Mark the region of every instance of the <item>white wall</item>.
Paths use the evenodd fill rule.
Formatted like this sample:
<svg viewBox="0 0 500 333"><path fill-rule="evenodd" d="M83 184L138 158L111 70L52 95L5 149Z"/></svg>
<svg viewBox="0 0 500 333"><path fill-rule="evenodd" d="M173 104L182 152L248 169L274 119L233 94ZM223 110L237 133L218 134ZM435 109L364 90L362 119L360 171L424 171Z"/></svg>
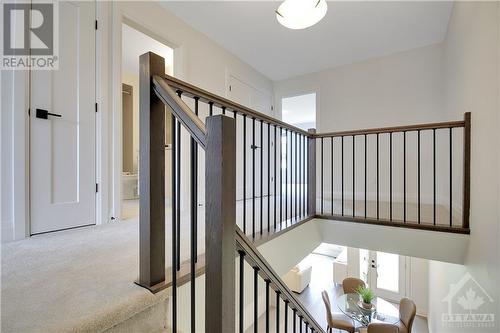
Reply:
<svg viewBox="0 0 500 333"><path fill-rule="evenodd" d="M417 314L423 316L428 316L429 292L429 260L413 257L407 257L407 274L409 274L406 296L415 302L417 309Z"/></svg>
<svg viewBox="0 0 500 333"><path fill-rule="evenodd" d="M445 118L445 114L442 109L441 62L441 55L442 49L440 45L433 45L399 53L384 57L339 67L286 80L275 82L274 86L277 110L281 113L280 98L310 92L317 91L317 132L346 130L436 121Z"/></svg>
<svg viewBox="0 0 500 333"><path fill-rule="evenodd" d="M316 223L322 236L322 241L328 243L391 253L396 253L402 255L462 264L465 258L465 253L468 247L469 236L465 235L422 230L365 224L318 219L314 219L312 223Z"/></svg>
<svg viewBox="0 0 500 333"><path fill-rule="evenodd" d="M473 328L467 330L447 329L442 327L441 315L444 311L442 299L446 294L451 283L456 283L467 270L494 299L497 305L499 299L498 284L500 280L499 269L499 196L499 138L498 134L499 122L499 55L500 35L499 31L500 11L498 2L456 2L453 9L444 46L444 107L452 118L466 111L472 112L471 183L470 242L465 261L465 268L439 263L430 264L431 289L429 305L432 315L429 321L431 332L478 332ZM481 312L486 313L492 310L491 307L483 307ZM497 307L497 327L491 331L498 331L499 324Z"/></svg>
<svg viewBox="0 0 500 333"><path fill-rule="evenodd" d="M97 2L97 11L99 29L97 34L98 82L97 93L100 111L98 115L97 124L98 145L97 150L97 176L101 191L98 195L98 223L107 223L112 216L119 218L121 170L121 64L121 25L124 21L151 33L156 39L175 48L174 54L175 62L174 74L180 78L222 96L226 96L228 75L232 74L243 80L260 91L273 96L273 86L271 81L235 56L192 28L161 6L153 2ZM27 139L28 135L27 118L27 72L2 72L2 168L2 193L10 193L10 196L2 195L2 241L24 238L28 234L29 212L28 200ZM184 183L188 186L187 173L183 173L186 177ZM187 133L182 141L188 142Z"/></svg>

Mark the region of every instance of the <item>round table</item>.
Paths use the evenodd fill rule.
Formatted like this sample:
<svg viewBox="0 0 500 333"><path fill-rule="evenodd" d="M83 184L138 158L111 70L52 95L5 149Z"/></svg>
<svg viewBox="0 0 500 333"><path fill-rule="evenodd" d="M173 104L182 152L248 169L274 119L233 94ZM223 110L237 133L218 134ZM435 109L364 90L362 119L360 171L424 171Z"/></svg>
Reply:
<svg viewBox="0 0 500 333"><path fill-rule="evenodd" d="M370 310L362 308L360 304L361 298L358 294L354 293L344 294L337 298L336 303L341 312L366 327L371 322L382 322L390 324L395 324L399 322L399 311L394 305L379 297L376 297L371 303L375 306Z"/></svg>

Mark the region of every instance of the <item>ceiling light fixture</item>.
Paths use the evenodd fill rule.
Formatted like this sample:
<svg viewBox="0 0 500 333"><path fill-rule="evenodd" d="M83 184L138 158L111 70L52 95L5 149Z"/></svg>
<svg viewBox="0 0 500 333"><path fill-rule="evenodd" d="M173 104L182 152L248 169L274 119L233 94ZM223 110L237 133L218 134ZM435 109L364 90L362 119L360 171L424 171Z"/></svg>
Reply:
<svg viewBox="0 0 500 333"><path fill-rule="evenodd" d="M284 26L291 29L304 29L314 25L320 21L325 15L327 11L327 5L326 0L285 0L278 8L275 12L278 22Z"/></svg>

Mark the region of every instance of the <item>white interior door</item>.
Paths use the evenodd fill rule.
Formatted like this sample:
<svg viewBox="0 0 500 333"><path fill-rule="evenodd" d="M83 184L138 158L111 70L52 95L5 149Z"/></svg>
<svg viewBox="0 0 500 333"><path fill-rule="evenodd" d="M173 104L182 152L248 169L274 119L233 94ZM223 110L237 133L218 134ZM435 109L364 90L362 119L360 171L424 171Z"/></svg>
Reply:
<svg viewBox="0 0 500 333"><path fill-rule="evenodd" d="M95 224L95 77L95 2L80 2L60 1L59 6L59 69L51 71L32 70L31 75L30 151L30 196L31 234L40 233L87 225ZM46 120L36 116L38 108L60 116L48 116Z"/></svg>
<svg viewBox="0 0 500 333"><path fill-rule="evenodd" d="M252 198L253 192L253 150L255 150L255 196L268 195L267 180L267 135L268 131L266 122L263 126L262 138L264 146L261 141L261 121L255 120L255 144L253 147L253 119L247 116L246 124L246 199ZM261 92L232 75L229 75L229 84L227 93L228 99L259 112L269 115L271 112L272 102L271 97ZM237 159L237 172L239 176L237 178L237 200L243 199L243 164L243 124L242 117L238 117L237 150L239 155ZM261 152L262 148L263 160L263 192L260 187L261 170L260 169ZM274 132L274 128L271 128L270 145L273 150Z"/></svg>
<svg viewBox="0 0 500 333"><path fill-rule="evenodd" d="M388 300L399 302L400 299L405 296L406 286L406 273L405 256L377 251L371 251L360 249L360 278L364 280L370 287L376 295Z"/></svg>

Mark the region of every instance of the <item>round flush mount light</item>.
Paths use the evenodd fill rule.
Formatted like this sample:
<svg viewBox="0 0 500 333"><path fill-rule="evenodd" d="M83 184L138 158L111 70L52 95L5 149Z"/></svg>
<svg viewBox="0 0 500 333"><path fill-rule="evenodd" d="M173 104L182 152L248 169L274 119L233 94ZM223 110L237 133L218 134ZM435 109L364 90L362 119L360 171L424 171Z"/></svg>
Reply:
<svg viewBox="0 0 500 333"><path fill-rule="evenodd" d="M276 11L276 16L279 23L288 28L293 29L304 29L314 25L320 21L325 15L327 11L327 5L326 0L285 0L278 8Z"/></svg>

